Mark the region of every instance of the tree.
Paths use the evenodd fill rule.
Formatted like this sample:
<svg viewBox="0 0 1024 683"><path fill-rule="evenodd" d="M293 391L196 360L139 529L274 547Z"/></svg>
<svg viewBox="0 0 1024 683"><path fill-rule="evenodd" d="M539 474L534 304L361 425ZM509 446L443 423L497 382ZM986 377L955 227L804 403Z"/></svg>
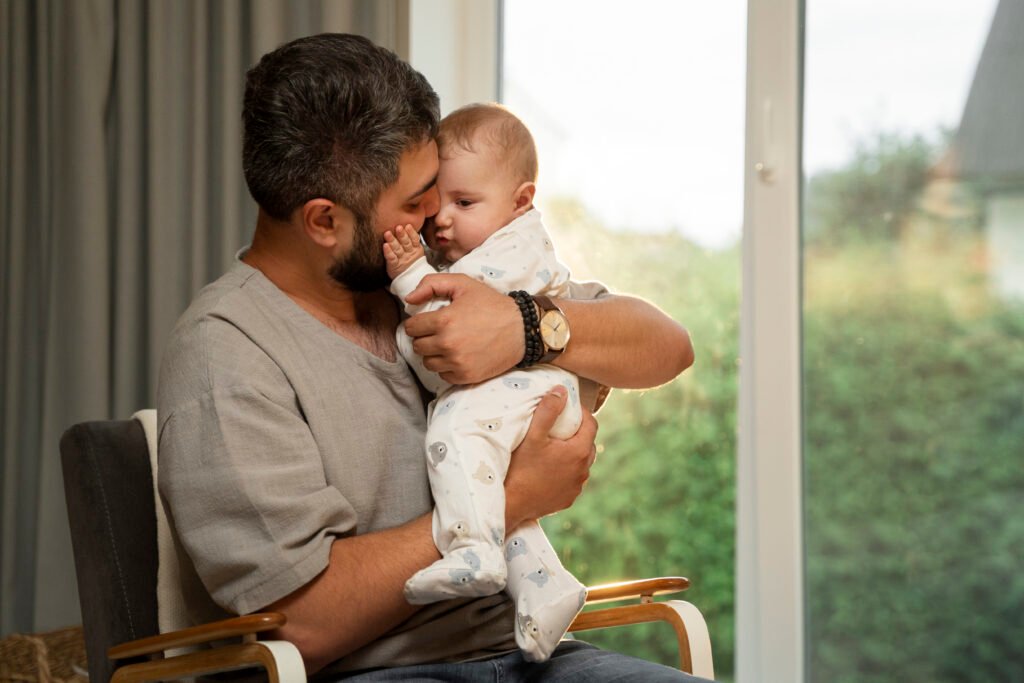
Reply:
<svg viewBox="0 0 1024 683"><path fill-rule="evenodd" d="M856 145L852 160L839 169L821 172L810 178L806 185L803 234L806 242L836 247L851 243L898 238L901 229L917 210L917 200L929 177L929 171L937 159L937 147L921 135L907 136L890 133L880 133Z"/></svg>

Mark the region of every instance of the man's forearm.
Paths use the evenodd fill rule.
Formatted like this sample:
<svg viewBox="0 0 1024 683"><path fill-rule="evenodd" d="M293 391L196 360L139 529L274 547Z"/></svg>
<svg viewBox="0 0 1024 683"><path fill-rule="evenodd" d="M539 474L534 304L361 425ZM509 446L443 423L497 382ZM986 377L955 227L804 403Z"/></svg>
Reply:
<svg viewBox="0 0 1024 683"><path fill-rule="evenodd" d="M289 620L277 636L296 644L303 656L308 671L312 672L370 642L414 613L418 608L407 603L403 594L403 587L408 578L440 557L431 536L432 514L427 514L402 526L383 531L336 540L332 545L328 567L310 583L287 597L269 606L266 610L283 612Z"/></svg>
<svg viewBox="0 0 1024 683"><path fill-rule="evenodd" d="M554 364L605 385L621 388L648 388L668 382L692 364L694 359L692 344L686 330L652 304L634 297L616 295L594 300L558 299L558 304L569 320L572 336L566 350L556 359Z"/></svg>
<svg viewBox="0 0 1024 683"><path fill-rule="evenodd" d="M581 376L612 387L629 388L648 388L668 382L693 363L693 349L686 330L650 303L634 297L615 295L594 300L557 299L569 321L572 337L565 351L554 363ZM410 298L419 304L433 296L448 298L453 302L445 309L413 316L405 322L406 332L414 339L413 350L424 358L424 367L453 384L472 384L489 379L513 368L524 356L523 318L514 300L464 275L440 274L426 277Z"/></svg>

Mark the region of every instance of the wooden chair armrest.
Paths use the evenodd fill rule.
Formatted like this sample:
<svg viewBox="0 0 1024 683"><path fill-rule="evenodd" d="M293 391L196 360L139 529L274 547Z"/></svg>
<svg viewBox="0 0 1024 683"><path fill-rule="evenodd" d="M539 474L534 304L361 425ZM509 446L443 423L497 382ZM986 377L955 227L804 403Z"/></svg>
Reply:
<svg viewBox="0 0 1024 683"><path fill-rule="evenodd" d="M642 602L651 602L656 595L672 594L686 590L690 585L690 581L683 577L660 577L654 578L598 585L587 588L586 604L590 605L617 600L640 598Z"/></svg>
<svg viewBox="0 0 1024 683"><path fill-rule="evenodd" d="M156 654L168 649L190 646L240 636L247 642L255 641L255 634L281 627L286 623L286 617L279 613L268 612L241 616L123 643L110 648L108 652L109 658L113 660Z"/></svg>
<svg viewBox="0 0 1024 683"><path fill-rule="evenodd" d="M676 600L649 602L581 612L567 630L571 632L660 621L669 623L675 631L678 644L680 662L679 667L682 671L713 680L714 676L713 660L709 633L703 616L696 607L687 602Z"/></svg>
<svg viewBox="0 0 1024 683"><path fill-rule="evenodd" d="M654 596L681 592L690 586L689 579L682 577L662 577L649 579L621 582L588 587L585 605L593 605L617 600L640 599L640 603L581 612L567 630L574 632L658 621L667 622L674 628L678 643L680 661L679 668L683 671L713 680L714 674L710 640L706 624L699 610L690 603L677 600L654 602Z"/></svg>
<svg viewBox="0 0 1024 683"><path fill-rule="evenodd" d="M283 641L259 641L226 645L171 657L166 659L161 658L121 666L114 671L109 683L146 683L154 681L177 681L215 673L258 667L265 670L268 683L307 683L304 663L298 650L292 643Z"/></svg>

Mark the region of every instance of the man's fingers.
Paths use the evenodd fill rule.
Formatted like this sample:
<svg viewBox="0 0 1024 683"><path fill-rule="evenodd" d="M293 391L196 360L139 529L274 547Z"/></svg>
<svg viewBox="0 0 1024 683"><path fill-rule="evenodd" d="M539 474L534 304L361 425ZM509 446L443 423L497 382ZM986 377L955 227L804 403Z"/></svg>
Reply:
<svg viewBox="0 0 1024 683"><path fill-rule="evenodd" d="M574 440L579 439L581 442L589 445L585 462L585 468L581 485L585 484L589 477L591 468L596 461L597 453L596 437L598 425L597 421L589 410L583 410L581 425L577 432L572 438Z"/></svg>
<svg viewBox="0 0 1024 683"><path fill-rule="evenodd" d="M422 338L435 335L443 328L448 312L444 309L416 314L407 319L404 324L406 333L414 340L414 350L421 355L431 355L431 352L438 350L433 348L416 348L415 342ZM419 290L418 287L413 293Z"/></svg>
<svg viewBox="0 0 1024 683"><path fill-rule="evenodd" d="M451 298L458 289L459 280L464 276L438 273L425 276L414 290L405 298L406 302L415 305L424 303L433 298Z"/></svg>
<svg viewBox="0 0 1024 683"><path fill-rule="evenodd" d="M426 369L436 373L441 374L452 371L454 369L451 363L445 361L444 357L438 356L427 356L423 358L423 364Z"/></svg>
<svg viewBox="0 0 1024 683"><path fill-rule="evenodd" d="M435 335L418 337L413 337L413 334L408 334L413 340L413 351L418 355L424 358L432 356L441 355L442 351L440 342ZM409 333L407 328L407 334Z"/></svg>
<svg viewBox="0 0 1024 683"><path fill-rule="evenodd" d="M527 438L532 434L537 438L544 438L548 436L558 417L564 408L566 403L568 393L566 389L560 385L555 387L542 397L534 412L533 417L528 433Z"/></svg>
<svg viewBox="0 0 1024 683"><path fill-rule="evenodd" d="M582 410L582 417L581 424L576 434L573 438L579 438L586 442L595 443L598 427L598 423L592 412L586 409Z"/></svg>

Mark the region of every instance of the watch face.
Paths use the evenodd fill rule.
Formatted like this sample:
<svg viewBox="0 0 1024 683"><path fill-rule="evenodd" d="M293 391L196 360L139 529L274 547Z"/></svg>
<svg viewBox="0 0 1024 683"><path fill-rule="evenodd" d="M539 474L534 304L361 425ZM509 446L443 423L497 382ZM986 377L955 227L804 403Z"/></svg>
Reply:
<svg viewBox="0 0 1024 683"><path fill-rule="evenodd" d="M540 322L540 329L542 340L549 349L558 350L564 349L569 340L569 327L568 322L562 313L556 310L553 310L545 312Z"/></svg>

